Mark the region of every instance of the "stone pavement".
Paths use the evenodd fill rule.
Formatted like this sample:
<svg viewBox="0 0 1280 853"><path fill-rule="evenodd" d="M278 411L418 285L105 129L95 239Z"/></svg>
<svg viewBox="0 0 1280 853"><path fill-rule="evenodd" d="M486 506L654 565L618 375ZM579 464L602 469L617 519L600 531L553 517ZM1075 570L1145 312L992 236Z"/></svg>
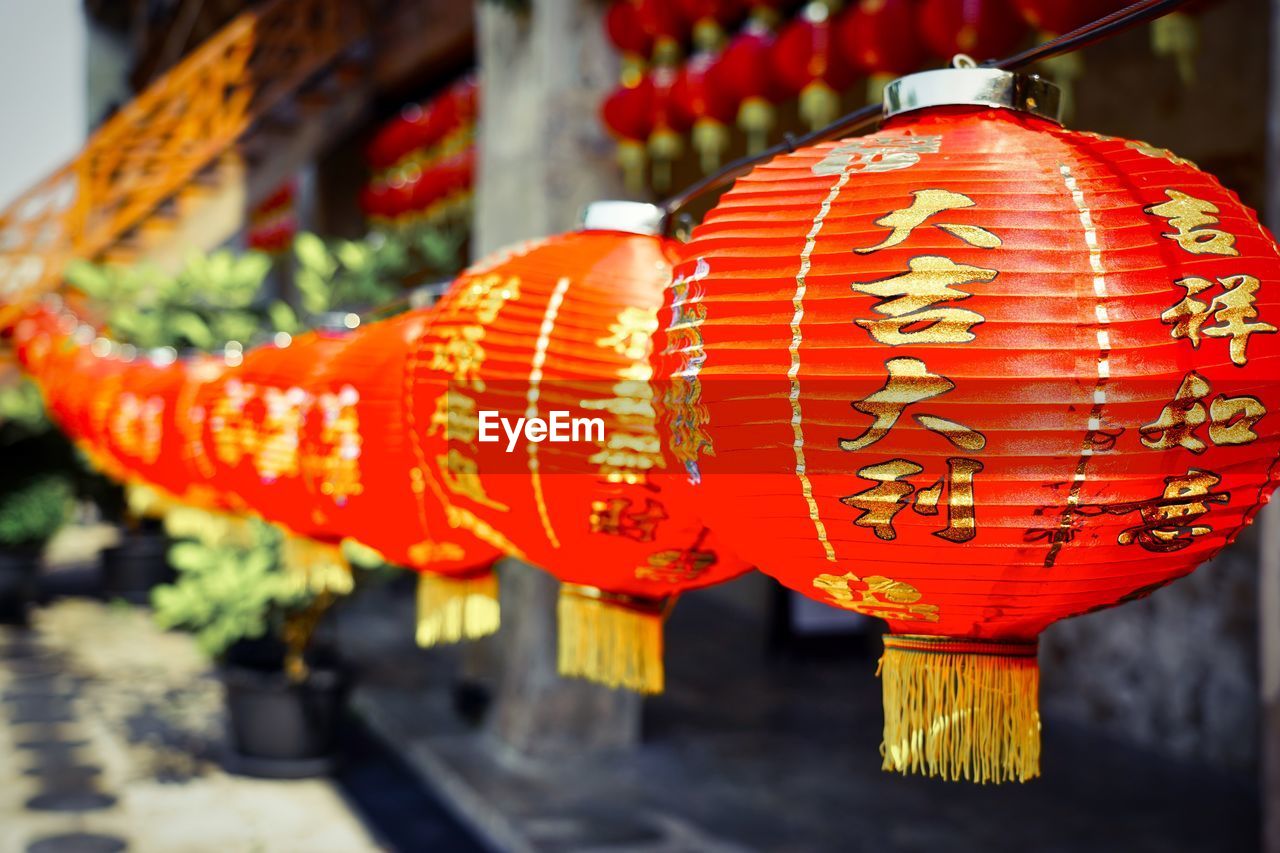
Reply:
<svg viewBox="0 0 1280 853"><path fill-rule="evenodd" d="M122 850L173 853L216 851L369 851L381 849L332 780L276 782L229 776L217 763L222 724L220 687L187 636L158 631L145 610L85 600L61 600L35 613L32 629L0 627L0 853L95 853Z"/></svg>
<svg viewBox="0 0 1280 853"><path fill-rule="evenodd" d="M1171 760L1046 716L1042 779L1023 785L979 786L884 774L879 768L880 701L874 653L835 655L829 659L789 658L766 653L761 628L709 596L685 595L667 627L668 691L645 704L645 743L633 754L541 762L511 754L484 732L459 721L447 685L458 671L458 660L440 650L424 652L412 649L412 596L405 590L371 590L342 616L344 650L363 674L354 698L359 711L385 740L393 742L453 807L497 849L546 853L670 853L874 851L973 853L1097 851L1177 853L1257 850L1259 814L1255 782Z"/></svg>

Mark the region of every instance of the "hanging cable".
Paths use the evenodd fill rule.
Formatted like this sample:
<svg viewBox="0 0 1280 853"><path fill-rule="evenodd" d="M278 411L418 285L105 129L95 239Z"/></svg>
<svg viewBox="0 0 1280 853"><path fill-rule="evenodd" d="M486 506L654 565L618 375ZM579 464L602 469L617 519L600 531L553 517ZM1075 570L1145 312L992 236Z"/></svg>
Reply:
<svg viewBox="0 0 1280 853"><path fill-rule="evenodd" d="M669 220L699 197L726 186L758 164L813 144L853 134L874 125L883 111L879 104L871 104L843 116L827 126L800 136L787 135L783 141L759 153L734 160L718 171L703 178L663 201L660 205ZM1016 70L1052 57L1077 50L1123 31L1163 16L1186 4L1191 0L1140 0L1058 37L1006 58L983 62L980 67Z"/></svg>

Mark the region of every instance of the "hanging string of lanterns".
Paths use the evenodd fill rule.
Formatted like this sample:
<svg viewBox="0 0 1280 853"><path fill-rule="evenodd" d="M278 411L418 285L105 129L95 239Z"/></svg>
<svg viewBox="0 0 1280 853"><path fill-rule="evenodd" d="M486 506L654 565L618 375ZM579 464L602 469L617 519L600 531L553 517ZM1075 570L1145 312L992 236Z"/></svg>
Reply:
<svg viewBox="0 0 1280 853"><path fill-rule="evenodd" d="M863 77L868 99L875 103L887 81L963 53L981 58L1007 55L1034 32L1044 41L1127 6L1126 0L796 0L746 2L722 0L613 0L606 17L606 33L623 58L619 85L602 103L601 120L617 141L619 162L632 188L644 187L646 166L653 164L648 181L658 192L667 190L672 162L681 156L685 136L692 143L703 172L713 172L734 144L730 118L745 132L747 153L760 152L777 124L777 110L793 100L800 120L812 130L828 125L852 99L855 84ZM1194 18L1198 3L1191 10L1157 18L1152 27L1153 52L1174 58L1184 82L1193 80L1198 38ZM1065 88L1068 116L1071 84L1083 71L1078 53L1054 56L1044 67Z"/></svg>
<svg viewBox="0 0 1280 853"><path fill-rule="evenodd" d="M884 88L884 125L875 133L807 145L760 163L721 198L685 245L664 239L667 210L629 202L592 206L584 229L500 251L462 273L438 305L358 328L323 330L277 345L194 360L117 348L60 307L33 307L12 331L17 356L41 387L54 418L114 477L145 480L176 498L239 508L293 530L301 563L326 563L316 551L351 535L422 573L423 642L475 637L497 628L496 585L488 565L503 553L532 561L561 580L560 670L648 693L662 688L661 622L681 591L730 579L753 565L793 589L829 605L885 620L883 768L979 782L1024 781L1039 775L1037 635L1053 622L1142 597L1194 569L1236 538L1280 482L1280 390L1272 380L1280 364L1280 250L1249 208L1192 163L1146 143L1069 130L1059 124L1060 93L1051 83L958 60L956 68L909 75ZM641 2L634 10L658 53L672 55L683 37L673 21ZM560 416L583 435L544 444ZM1152 0L1134 6L1131 19L1175 4ZM964 17L980 41L1000 31Z"/></svg>
<svg viewBox="0 0 1280 853"><path fill-rule="evenodd" d="M295 210L295 200L297 185L294 179L284 183L264 201L252 209L249 218L249 224L246 230L246 244L249 249L275 254L281 254L289 250L298 231L298 222Z"/></svg>
<svg viewBox="0 0 1280 853"><path fill-rule="evenodd" d="M408 106L374 133L364 152L372 176L360 196L361 209L375 227L402 229L464 218L468 212L474 179L474 139L478 89L474 76L466 76L429 100Z"/></svg>

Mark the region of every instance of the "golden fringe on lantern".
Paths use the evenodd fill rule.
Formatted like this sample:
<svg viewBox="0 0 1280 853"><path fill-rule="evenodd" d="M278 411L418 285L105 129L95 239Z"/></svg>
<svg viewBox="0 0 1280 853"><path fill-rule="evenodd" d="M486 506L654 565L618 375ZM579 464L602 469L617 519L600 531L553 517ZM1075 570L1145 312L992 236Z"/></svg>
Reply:
<svg viewBox="0 0 1280 853"><path fill-rule="evenodd" d="M885 649L876 674L882 678L884 715L883 770L905 774L912 773L982 783L1023 782L1039 776L1040 724L1038 709L1039 677L1035 643L956 640L943 637L885 635Z"/></svg>
<svg viewBox="0 0 1280 853"><path fill-rule="evenodd" d="M419 575L417 589L417 620L416 641L423 648L481 638L495 633L500 628L500 610L498 598L498 581L496 575L491 571L478 576L459 578L424 573Z"/></svg>
<svg viewBox="0 0 1280 853"><path fill-rule="evenodd" d="M286 532L282 546L281 559L284 569L291 574L301 589L318 595L327 594L340 596L350 594L355 587L351 568L340 546L311 539Z"/></svg>
<svg viewBox="0 0 1280 853"><path fill-rule="evenodd" d="M645 694L661 693L664 687L663 648L663 624L666 613L666 602L606 593L593 587L562 584L558 601L558 666L560 675L583 678L615 688L621 687Z"/></svg>

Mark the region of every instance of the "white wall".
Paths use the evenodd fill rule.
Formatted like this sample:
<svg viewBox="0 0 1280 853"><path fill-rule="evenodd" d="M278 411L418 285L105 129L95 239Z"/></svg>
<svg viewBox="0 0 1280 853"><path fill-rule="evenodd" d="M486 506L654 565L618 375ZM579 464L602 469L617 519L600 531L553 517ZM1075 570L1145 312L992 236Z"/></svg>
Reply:
<svg viewBox="0 0 1280 853"><path fill-rule="evenodd" d="M72 157L85 141L87 120L87 30L80 0L0 0L0 207Z"/></svg>

